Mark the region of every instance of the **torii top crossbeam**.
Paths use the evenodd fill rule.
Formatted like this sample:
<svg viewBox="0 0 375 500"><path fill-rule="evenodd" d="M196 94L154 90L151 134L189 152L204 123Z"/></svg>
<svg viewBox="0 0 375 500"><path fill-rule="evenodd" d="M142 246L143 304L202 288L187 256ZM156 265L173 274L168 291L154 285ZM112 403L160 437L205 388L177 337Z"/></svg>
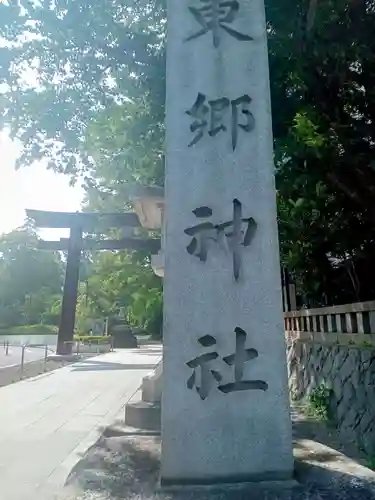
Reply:
<svg viewBox="0 0 375 500"><path fill-rule="evenodd" d="M139 227L140 223L137 214L133 212L115 213L105 213L65 212L58 212L35 210L27 209L26 212L28 218L33 220L38 228L63 228L80 227L84 230L88 231L92 230L107 229L117 227Z"/></svg>

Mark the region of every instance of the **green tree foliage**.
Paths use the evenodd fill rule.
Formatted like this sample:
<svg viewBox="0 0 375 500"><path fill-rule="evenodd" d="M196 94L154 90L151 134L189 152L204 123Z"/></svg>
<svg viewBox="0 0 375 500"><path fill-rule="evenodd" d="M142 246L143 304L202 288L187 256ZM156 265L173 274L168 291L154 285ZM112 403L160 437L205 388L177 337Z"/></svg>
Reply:
<svg viewBox="0 0 375 500"><path fill-rule="evenodd" d="M295 274L297 280L308 295L319 300L325 292L330 302L374 298L373 266L375 214L374 130L375 97L373 86L375 71L375 9L373 0L266 0L269 47L282 260ZM136 2L49 0L25 3L9 0L9 5L0 5L0 35L8 42L0 49L1 77L3 84L3 122L26 144L20 162L27 164L42 156L48 156L53 167L74 176L82 169L87 177L87 207L98 209L123 209L128 203L128 183L161 183L163 175L163 122L165 78L164 53L165 9L162 0L141 0ZM25 66L29 64L28 74L37 73L36 83L25 79Z"/></svg>
<svg viewBox="0 0 375 500"><path fill-rule="evenodd" d="M86 181L86 195L85 210L121 211L127 208L129 199L128 185L134 183L150 184L163 182L163 127L165 84L163 43L165 22L164 7L158 0L129 3L109 1L77 3L71 0L53 2L23 3L10 2L10 6L0 5L0 16L5 22L0 33L8 43L0 51L4 85L3 104L3 121L26 146L18 164L27 165L41 157L48 157L51 167L69 174L74 179L78 172L84 173ZM79 293L77 323L82 324L88 316L106 315L115 312L119 301L127 302L129 321L154 332L160 330L161 302L161 281L153 275L148 257L141 253L104 253L95 257L88 276L80 278L88 282L88 293ZM21 77L26 62L32 66L37 78L34 83Z"/></svg>
<svg viewBox="0 0 375 500"><path fill-rule="evenodd" d="M375 25L375 9L373 0L332 0L325 2L299 1L292 6L289 0L276 1L268 0L268 6L271 83L274 110L273 114L282 256L284 263L295 272L297 279L311 296L319 299L325 293L329 302L342 302L373 298L375 291L373 284L374 220L375 173L373 168L374 148L374 117L375 95L371 83L374 77L375 65L374 39L372 35Z"/></svg>
<svg viewBox="0 0 375 500"><path fill-rule="evenodd" d="M37 247L38 237L30 228L23 228L11 232L0 237L0 324L6 326L11 325L39 323L43 321L43 314L50 310L54 301L61 292L63 269L63 265L58 254L40 251Z"/></svg>
<svg viewBox="0 0 375 500"><path fill-rule="evenodd" d="M161 50L164 33L164 9L158 4L158 0L130 2L118 2L114 0L91 1L59 0L22 1L10 0L8 4L0 3L0 35L4 40L0 50L0 82L4 82L1 106L4 110L2 123L11 126L12 136L17 136L25 145L19 164L26 165L39 158L48 157L51 167L74 176L80 169L93 167L93 159L85 146L87 128L98 112L113 108L112 119L126 122L126 110L121 117L115 118L117 105L128 103L134 99L140 110L143 106L142 99L147 101L147 114L143 113L141 119L142 125L132 130L137 142L139 137L152 138L155 128L146 126L162 123L163 109L159 106L153 107L154 99L147 100L151 87L154 95L159 93L161 102L165 91L163 65L164 54ZM96 149L94 156L102 153Z"/></svg>
<svg viewBox="0 0 375 500"><path fill-rule="evenodd" d="M151 334L157 335L161 332L162 310L162 302L161 281L152 271L148 257L137 252L130 253L124 251L120 252L102 252L93 256L93 265L86 285L81 287L77 307L77 329L84 331L88 329L88 318L95 318L117 316L122 306L126 309L128 323L134 326L140 327Z"/></svg>
<svg viewBox="0 0 375 500"><path fill-rule="evenodd" d="M145 97L141 96L133 101L127 102L120 106L116 104L98 113L88 127L86 144L87 150L91 157L95 159L94 167L88 172L86 188L86 195L87 207L93 210L122 211L129 198L130 190L133 184L148 185L154 184L162 185L164 180L164 162L163 151L164 131L161 112L159 118L152 114L152 109ZM163 102L158 104L163 111Z"/></svg>

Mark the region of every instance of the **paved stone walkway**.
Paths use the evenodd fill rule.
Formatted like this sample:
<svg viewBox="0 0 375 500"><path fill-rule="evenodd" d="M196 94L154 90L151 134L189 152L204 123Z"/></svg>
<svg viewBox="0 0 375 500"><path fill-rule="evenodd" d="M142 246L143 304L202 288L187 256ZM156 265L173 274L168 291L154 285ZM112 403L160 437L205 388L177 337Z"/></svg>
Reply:
<svg viewBox="0 0 375 500"><path fill-rule="evenodd" d="M250 500L371 500L375 500L375 474L360 464L349 448L339 448L335 435L308 421L296 407L293 411L296 467L298 485L293 488L273 488L251 485L250 489L198 490L188 488L178 492L159 491L157 485L160 463L160 436L122 427L124 418L124 405L136 392L143 378L161 358L161 347L154 345L132 350L122 350L82 361L35 378L26 380L0 389L0 500Z"/></svg>
<svg viewBox="0 0 375 500"><path fill-rule="evenodd" d="M48 500L57 499L67 477L74 466L97 440L104 428L113 421L140 385L143 376L150 372L161 357L160 347L154 345L132 350L121 350L81 361L52 372L5 387L0 389L0 500Z"/></svg>

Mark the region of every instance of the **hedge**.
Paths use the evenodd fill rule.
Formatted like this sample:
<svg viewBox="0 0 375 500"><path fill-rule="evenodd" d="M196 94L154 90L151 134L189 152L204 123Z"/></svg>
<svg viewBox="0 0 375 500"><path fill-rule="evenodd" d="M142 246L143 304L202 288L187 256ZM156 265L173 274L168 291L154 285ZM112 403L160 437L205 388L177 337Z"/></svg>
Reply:
<svg viewBox="0 0 375 500"><path fill-rule="evenodd" d="M58 333L58 329L55 325L37 324L31 325L22 325L10 327L0 327L0 335L47 335L49 334L53 335Z"/></svg>
<svg viewBox="0 0 375 500"><path fill-rule="evenodd" d="M74 338L75 341L86 343L93 343L97 344L102 343L111 343L112 341L112 337L108 335L107 336L81 335L75 335Z"/></svg>

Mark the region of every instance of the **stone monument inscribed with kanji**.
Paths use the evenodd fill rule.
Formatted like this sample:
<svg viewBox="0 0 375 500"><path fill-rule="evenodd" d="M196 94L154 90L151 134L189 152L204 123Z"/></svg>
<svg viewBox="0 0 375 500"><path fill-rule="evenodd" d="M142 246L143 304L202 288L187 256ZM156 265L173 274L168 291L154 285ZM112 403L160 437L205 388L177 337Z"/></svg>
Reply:
<svg viewBox="0 0 375 500"><path fill-rule="evenodd" d="M292 475L293 463L282 310L274 176L266 26L263 0L168 0L166 154L165 300L162 420L162 484L192 484L289 479Z"/></svg>

